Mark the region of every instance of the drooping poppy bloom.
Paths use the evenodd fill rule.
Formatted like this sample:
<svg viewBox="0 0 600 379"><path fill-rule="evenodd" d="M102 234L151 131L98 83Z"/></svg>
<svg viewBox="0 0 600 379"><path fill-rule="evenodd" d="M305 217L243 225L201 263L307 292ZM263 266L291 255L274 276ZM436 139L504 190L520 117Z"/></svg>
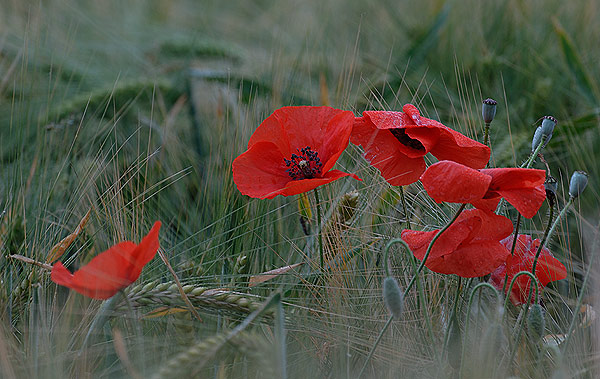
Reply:
<svg viewBox="0 0 600 379"><path fill-rule="evenodd" d="M540 239L532 240L532 236L520 234L518 236L513 257L509 254L505 262L494 271L490 277L490 283L501 291L504 285L507 272L508 274L505 292L508 291L508 287L516 274L521 271L532 271L534 259L540 244ZM568 274L564 265L554 257L548 249L544 247L541 252L537 262L535 274L538 280L540 293L549 282L565 279ZM530 276L522 275L517 278L510 294L510 300L515 305L523 304L527 301L531 284ZM509 252L513 242L513 236L509 236L501 242ZM535 292L530 300L533 302L535 298Z"/></svg>
<svg viewBox="0 0 600 379"><path fill-rule="evenodd" d="M455 274L462 277L477 277L489 274L502 264L511 253L499 241L511 234L513 227L511 221L505 217L490 212L477 209L464 210L450 227L436 240L425 264L432 271L444 274ZM439 230L429 231L417 231L406 229L401 232L401 237L409 246L415 257L422 261L430 243Z"/></svg>
<svg viewBox="0 0 600 379"><path fill-rule="evenodd" d="M421 177L423 185L428 194L437 202L470 203L477 208L494 211L502 197L516 208L525 218L532 218L538 211L546 197L544 188L545 170L518 168L497 168L476 170L452 161L440 161L430 166Z"/></svg>
<svg viewBox="0 0 600 379"><path fill-rule="evenodd" d="M51 280L57 284L70 288L83 295L96 299L107 299L113 296L120 290L130 285L139 277L144 266L153 259L159 248L158 236L161 225L161 221L156 221L150 231L138 245L130 241L125 241L117 244L93 258L90 262L72 274L66 268L61 262L54 263L51 273Z"/></svg>
<svg viewBox="0 0 600 379"><path fill-rule="evenodd" d="M406 185L416 182L424 171L426 167L424 157L427 153L431 153L440 160L449 159L476 168L483 168L489 160L490 154L490 148L463 135L437 121L422 117L416 107L411 104L405 104L402 112L382 111L364 111L362 117L356 117L350 140L353 144L363 146L365 159L372 165L379 170L388 183L395 186Z"/></svg>
<svg viewBox="0 0 600 379"><path fill-rule="evenodd" d="M288 196L302 193L349 175L360 180L356 175L343 172L332 168L348 144L354 118L353 113L328 107L299 106L280 108L263 121L251 137L248 146L248 150L235 159L232 166L234 180L241 193L255 198L270 199L278 195Z"/></svg>

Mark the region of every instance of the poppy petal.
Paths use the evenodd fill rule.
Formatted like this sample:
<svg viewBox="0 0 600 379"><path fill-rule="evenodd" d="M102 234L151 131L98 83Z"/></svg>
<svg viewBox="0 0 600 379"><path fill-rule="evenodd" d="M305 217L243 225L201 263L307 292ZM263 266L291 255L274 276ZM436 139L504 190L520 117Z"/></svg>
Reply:
<svg viewBox="0 0 600 379"><path fill-rule="evenodd" d="M467 203L483 198L492 179L490 176L453 161L440 161L430 166L421 177L423 185L428 194L438 203L444 202Z"/></svg>
<svg viewBox="0 0 600 379"><path fill-rule="evenodd" d="M264 120L258 127L252 135L248 143L248 150L257 143L262 142L270 142L277 146L278 150L286 157L290 157L293 152L292 149L287 132L286 132L284 124L282 124L277 116L279 110L277 110Z"/></svg>
<svg viewBox="0 0 600 379"><path fill-rule="evenodd" d="M471 209L473 210L464 211L463 214L467 212L480 218L482 222L481 222L480 227L473 231L473 241L489 240L500 241L512 234L513 230L513 224L509 219L501 215L498 215L494 213L485 211L478 209Z"/></svg>
<svg viewBox="0 0 600 379"><path fill-rule="evenodd" d="M401 144L392 134L384 130L379 130L373 126L373 124L363 118L358 118L355 122L350 140L356 145L361 145L364 150L364 157L373 166L379 170L388 183L395 186L406 185L416 182L425 169L425 163L423 157L411 158L402 153Z"/></svg>
<svg viewBox="0 0 600 379"><path fill-rule="evenodd" d="M478 243L471 243L458 248L450 254L448 254L433 260L427 264L428 268L435 272L446 274L455 274L459 276L467 278L484 276L492 272L505 262L506 258L510 255L509 251L497 241L485 241Z"/></svg>
<svg viewBox="0 0 600 379"><path fill-rule="evenodd" d="M242 194L257 198L272 198L292 180L286 171L284 157L276 145L270 142L257 142L244 153L239 156L232 163L233 177L238 189Z"/></svg>
<svg viewBox="0 0 600 379"><path fill-rule="evenodd" d="M525 218L531 218L536 215L541 206L546 198L545 188L544 188L543 184L532 189L520 189L496 191L509 203Z"/></svg>
<svg viewBox="0 0 600 379"><path fill-rule="evenodd" d="M469 236L471 232L476 226L478 220L473 218L460 221L456 221L436 240L425 265L429 267L428 263L430 259L435 259L450 254ZM401 237L409 246L413 254L417 259L421 260L425 257L426 251L435 235L437 235L440 230L428 231L415 231L406 229L401 232Z"/></svg>
<svg viewBox="0 0 600 379"><path fill-rule="evenodd" d="M365 111L363 114L363 122L372 124L372 127L378 130L388 130L389 134L385 133L389 138L393 138L397 143L395 148L410 158L417 158L426 155L431 149L433 144L435 144L436 138L431 138L437 134L429 128L429 135L421 141L408 135L408 127L422 128L413 124L412 120L406 113L389 111ZM413 142L416 147L409 146Z"/></svg>
<svg viewBox="0 0 600 379"><path fill-rule="evenodd" d="M480 171L492 177L488 193L485 197L503 197L520 212L522 216L529 218L533 217L538 211L546 197L543 185L545 178L545 170L517 168L499 168L497 169L485 169Z"/></svg>
<svg viewBox="0 0 600 379"><path fill-rule="evenodd" d="M300 149L309 146L314 151L318 152L320 158L324 165L323 172L329 171L348 144L354 118L354 113L324 106L296 106L277 109L269 118L273 117L281 127L289 144L290 150L279 149L288 160L292 153L296 153L296 149ZM254 144L258 142L259 138L265 141L271 141L265 133L276 129L271 126L262 130L257 129L249 141Z"/></svg>
<svg viewBox="0 0 600 379"><path fill-rule="evenodd" d="M432 155L441 160L451 160L460 163L469 167L478 169L486 166L489 160L491 152L490 148L440 123L439 136L435 145L431 150Z"/></svg>
<svg viewBox="0 0 600 379"><path fill-rule="evenodd" d="M159 248L159 242L158 238L161 225L161 221L156 221L151 229L148 233L137 246L132 254L134 258L133 266L131 274L131 279L132 277L134 282L139 277L144 266L154 258Z"/></svg>
<svg viewBox="0 0 600 379"><path fill-rule="evenodd" d="M131 253L135 250L136 246L133 242L125 241L113 246L95 257L87 264L83 266L73 274L72 283L68 287L86 296L96 299L107 299L111 297L121 289L127 286L138 278L131 278L131 271L134 259L131 257Z"/></svg>
<svg viewBox="0 0 600 379"><path fill-rule="evenodd" d="M343 177L350 176L360 181L362 180L354 174L347 173L337 170L329 170L326 174L319 178L306 179L291 181L286 184L285 187L277 191L268 198L271 198L277 195L290 196L306 192L320 186L334 181Z"/></svg>

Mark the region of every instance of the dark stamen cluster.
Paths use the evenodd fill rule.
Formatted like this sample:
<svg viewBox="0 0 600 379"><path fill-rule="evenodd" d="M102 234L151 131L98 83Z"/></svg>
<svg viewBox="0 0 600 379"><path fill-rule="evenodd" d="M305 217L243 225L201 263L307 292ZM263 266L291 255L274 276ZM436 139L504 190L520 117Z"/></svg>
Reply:
<svg viewBox="0 0 600 379"><path fill-rule="evenodd" d="M391 128L393 129L388 129L394 136L398 141L404 145L419 151L425 151L425 148L419 140L411 138L407 135L405 129L401 128Z"/></svg>
<svg viewBox="0 0 600 379"><path fill-rule="evenodd" d="M286 166L289 167L286 171L293 180L300 180L313 178L321 174L322 168L322 164L317 152L311 150L310 146L297 150L299 154L292 154L290 159L284 159Z"/></svg>

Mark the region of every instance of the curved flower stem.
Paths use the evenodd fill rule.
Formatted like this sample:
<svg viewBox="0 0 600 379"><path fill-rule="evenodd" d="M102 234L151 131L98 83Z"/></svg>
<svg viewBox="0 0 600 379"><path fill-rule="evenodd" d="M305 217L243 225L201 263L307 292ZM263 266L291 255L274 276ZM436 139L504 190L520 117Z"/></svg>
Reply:
<svg viewBox="0 0 600 379"><path fill-rule="evenodd" d="M411 229L411 225L408 211L407 204L404 191L404 186L400 186L401 201L402 201L404 211L404 215L406 222L407 228L410 229Z"/></svg>
<svg viewBox="0 0 600 379"><path fill-rule="evenodd" d="M489 134L490 124L492 123L487 123L486 121L484 131L484 135L483 144L487 146L489 141Z"/></svg>
<svg viewBox="0 0 600 379"><path fill-rule="evenodd" d="M465 208L467 204L462 204L457 211L451 220L434 236L427 249L424 257L415 274L405 289L405 294L408 293L416 281L419 280L418 277L424 266L434 244L437 240L453 223L459 216ZM357 378L361 378L368 364L380 342L383 335L393 320L393 316L390 316L376 340ZM387 257L388 251L391 245L400 241L405 242L400 239L394 239L387 244L384 256L386 271L386 275L389 271L389 267L387 265Z"/></svg>
<svg viewBox="0 0 600 379"><path fill-rule="evenodd" d="M319 196L317 187L314 191L316 205L317 221L317 226L318 238L320 258L320 269L323 270L324 268L324 250L322 238L321 212L321 208Z"/></svg>
<svg viewBox="0 0 600 379"><path fill-rule="evenodd" d="M549 235L550 235L551 225L553 225L554 207L550 205L550 212L548 220L546 229L539 246L534 259L532 267L532 273L535 275L536 268L538 259L545 245ZM562 214L556 219L560 221Z"/></svg>
<svg viewBox="0 0 600 379"><path fill-rule="evenodd" d="M536 276L530 272L528 271L520 271L515 275L511 281L511 282L507 291L507 293L511 293L516 280L519 276L526 275L528 275L531 279L536 285L536 289L535 293L536 293L535 299L536 303L538 301L539 291L538 281ZM510 296L506 296L504 304L504 308L506 309L508 305L508 302L510 298Z"/></svg>
<svg viewBox="0 0 600 379"><path fill-rule="evenodd" d="M461 356L461 360L459 374L459 378L461 378L463 374L463 366L465 355L466 335L468 333L469 327L470 311L474 297L475 292L481 288L487 287L491 289L496 295L497 300L499 304L501 299L500 294L495 287L485 281L484 283L480 283L475 286L471 292L468 303L466 312L465 329L465 341L463 342ZM481 290L479 293L481 294Z"/></svg>

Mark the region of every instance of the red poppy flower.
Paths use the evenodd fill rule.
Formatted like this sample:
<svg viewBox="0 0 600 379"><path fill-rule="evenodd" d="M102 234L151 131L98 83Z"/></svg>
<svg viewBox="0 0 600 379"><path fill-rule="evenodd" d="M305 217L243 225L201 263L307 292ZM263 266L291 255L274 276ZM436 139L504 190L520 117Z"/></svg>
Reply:
<svg viewBox="0 0 600 379"><path fill-rule="evenodd" d="M423 185L429 195L437 202L470 203L479 209L495 210L501 197L511 204L526 218L531 218L536 214L546 197L544 188L545 174L544 170L518 168L500 168L476 170L452 161L440 161L430 166L421 177Z"/></svg>
<svg viewBox="0 0 600 379"><path fill-rule="evenodd" d="M277 110L261 123L250 139L247 151L236 158L232 164L234 181L242 194L261 199L272 198L278 195L289 196L305 192L343 177L350 176L360 180L356 175L331 169L348 144L354 118L352 112L326 107L299 106L301 107L284 107Z"/></svg>
<svg viewBox="0 0 600 379"><path fill-rule="evenodd" d="M501 291L504 286L506 275L508 273L507 283L505 291L508 291L508 287L516 274L521 271L532 271L534 259L540 244L539 238L532 241L532 236L522 234L518 236L513 257L509 255L506 261L491 274L489 282ZM543 248L538 259L535 274L539 282L539 290L542 291L545 286L550 282L565 279L567 275L566 268L561 262L557 260L547 248ZM511 302L515 305L524 304L527 300L531 283L530 277L526 275L521 275L516 280L511 292L510 297ZM513 241L513 235L501 241L505 248L510 251ZM536 297L532 295L532 303Z"/></svg>
<svg viewBox="0 0 600 379"><path fill-rule="evenodd" d="M86 296L96 299L107 299L113 296L120 290L128 286L138 278L144 266L153 259L159 247L158 236L161 222L157 221L148 234L144 237L139 245L129 241L122 242L99 254L72 275L61 262L54 263L51 273L51 279L57 284L68 287Z"/></svg>
<svg viewBox="0 0 600 379"><path fill-rule="evenodd" d="M490 154L490 148L463 135L434 120L422 117L416 107L407 103L403 108L403 112L381 111L364 111L362 117L356 117L350 139L352 143L363 146L365 158L380 171L382 175L390 184L395 186L406 185L416 182L425 169L425 162L423 157L429 152L440 160L446 159L456 161L474 168L483 168L489 160Z"/></svg>
<svg viewBox="0 0 600 379"><path fill-rule="evenodd" d="M511 221L505 217L489 212L477 209L464 210L455 221L439 238L435 243L425 264L432 271L444 274L455 274L462 277L477 277L487 275L493 271L506 260L510 253L499 241L511 234L513 227ZM415 257L422 260L431 241L440 230L428 231L415 231L406 229L402 231L401 237L409 246Z"/></svg>

